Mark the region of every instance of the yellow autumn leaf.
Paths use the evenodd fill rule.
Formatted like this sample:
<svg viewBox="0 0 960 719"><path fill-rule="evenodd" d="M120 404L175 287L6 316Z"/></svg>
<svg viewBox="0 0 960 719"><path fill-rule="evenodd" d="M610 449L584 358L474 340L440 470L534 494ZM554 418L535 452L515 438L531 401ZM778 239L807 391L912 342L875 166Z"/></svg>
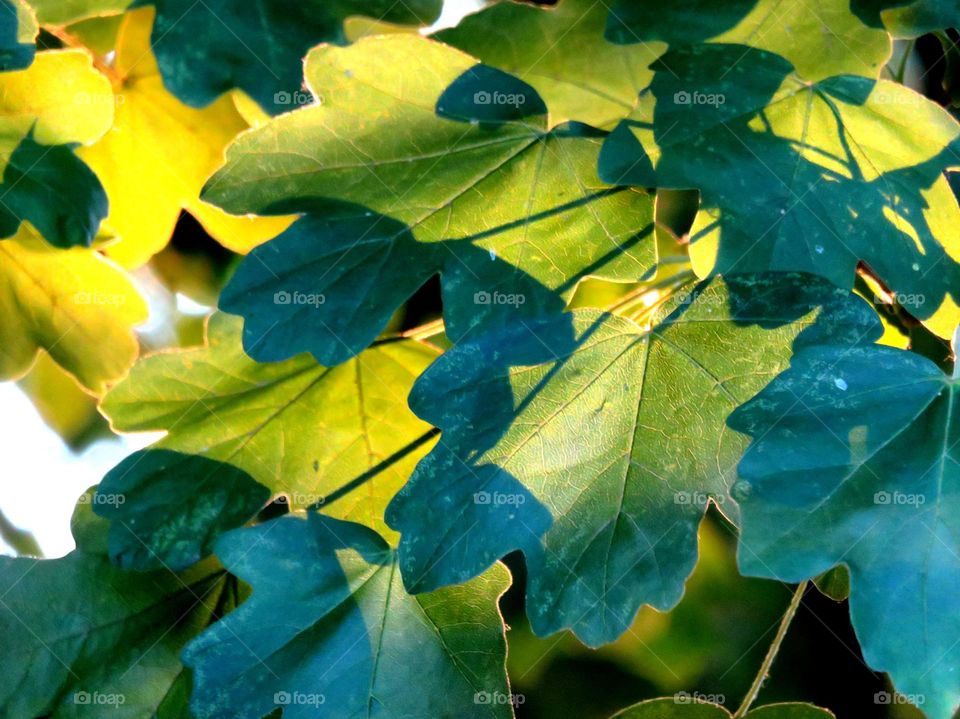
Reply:
<svg viewBox="0 0 960 719"><path fill-rule="evenodd" d="M234 217L198 199L202 186L222 163L225 146L239 133L249 128L228 95L201 110L183 104L165 89L149 44L154 12L151 6L128 12L119 31L113 75L116 110L114 126L100 142L77 153L97 172L110 200L110 212L106 222L121 240L105 249L108 255L126 268L140 266L167 244L182 208L194 216L211 236L230 249L243 253L282 232L293 218Z"/></svg>
<svg viewBox="0 0 960 719"><path fill-rule="evenodd" d="M33 127L33 139L41 145L56 145L72 143L92 143L105 134L113 122L113 104L107 100L112 96L109 82L93 68L91 57L81 50L56 50L39 53L31 66L24 70L0 73L0 158L4 165L10 154Z"/></svg>
<svg viewBox="0 0 960 719"><path fill-rule="evenodd" d="M136 359L139 347L131 328L147 318L147 307L126 274L94 250L85 248L57 249L47 244L28 223L24 223L15 237L0 241L0 381L20 377L30 369L40 348L44 350L61 366L75 376L82 385L96 394L101 394L110 382L122 376Z"/></svg>

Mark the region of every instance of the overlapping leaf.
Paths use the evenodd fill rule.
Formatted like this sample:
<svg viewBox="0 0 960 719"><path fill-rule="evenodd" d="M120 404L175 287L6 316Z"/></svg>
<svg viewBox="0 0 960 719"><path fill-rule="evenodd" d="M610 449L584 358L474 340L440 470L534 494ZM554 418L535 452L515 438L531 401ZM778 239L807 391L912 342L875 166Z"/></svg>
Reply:
<svg viewBox="0 0 960 719"><path fill-rule="evenodd" d="M30 6L23 0L0 0L0 72L26 68L33 62L35 51L35 39L39 30L36 18Z"/></svg>
<svg viewBox="0 0 960 719"><path fill-rule="evenodd" d="M290 222L286 218L233 217L198 199L203 184L222 163L224 149L235 136L249 127L226 96L201 111L182 104L165 89L149 44L153 10L146 8L127 13L119 32L113 68L116 74L114 94L103 94L100 101L116 105L116 117L111 131L97 143L78 152L100 177L110 199L110 212L106 222L121 240L105 249L111 257L126 267L140 266L168 243L182 208L191 213L217 241L232 249L242 253L281 232Z"/></svg>
<svg viewBox="0 0 960 719"><path fill-rule="evenodd" d="M154 5L157 9L157 18L152 37L152 43L165 84L179 99L192 106L204 107L235 86L245 91L272 114L290 110L292 97L300 91L303 72L302 60L310 48L323 42L344 43L343 20L350 15L365 15L379 20L415 25L430 25L440 13L442 0L258 0L251 5L228 0L137 0L133 6Z"/></svg>
<svg viewBox="0 0 960 719"><path fill-rule="evenodd" d="M842 75L811 84L799 78L784 59L752 48L728 45L704 45L670 52L657 65L648 104L617 128L606 141L600 162L601 176L610 181L647 186L700 189L703 212L693 232L691 253L697 273L775 270L800 270L824 276L842 287L851 287L858 261L865 261L896 294L906 300L905 308L942 336L949 336L960 319L957 291L960 286L960 209L942 172L958 162L955 152L960 126L943 108L898 84Z"/></svg>
<svg viewBox="0 0 960 719"><path fill-rule="evenodd" d="M611 127L630 112L636 103L639 92L649 84L652 74L649 66L666 48L663 43L654 42L625 46L611 43L603 37L608 12L607 5L589 0L562 0L557 5L544 7L507 0L492 5L463 19L455 28L444 30L434 35L436 39L460 49L485 63L515 75L531 85L546 102L553 125L573 120L604 128Z"/></svg>
<svg viewBox="0 0 960 719"><path fill-rule="evenodd" d="M109 82L93 69L90 57L81 50L42 52L28 69L0 74L0 168L2 175L0 186L0 237L11 237L24 219L28 220L49 243L61 247L91 244L107 211L107 200L96 176L73 154L73 144L93 142L109 129L113 116L113 104L96 101L111 95Z"/></svg>
<svg viewBox="0 0 960 719"><path fill-rule="evenodd" d="M440 717L512 717L505 667L506 643L497 601L509 583L509 573L500 565L468 584L414 597L405 593L392 549L373 531L359 525L312 514L305 518L285 517L255 528L235 531L219 540L216 553L230 570L253 587L251 598L239 609L193 641L184 652L184 662L194 670L194 691L191 707L197 718L257 719L282 705L284 719L322 715L340 717L401 716L413 719Z"/></svg>
<svg viewBox="0 0 960 719"><path fill-rule="evenodd" d="M650 272L654 259L651 197L644 192L606 186L596 178L596 162L602 134L582 124L568 124L546 131L544 102L527 84L440 44L417 36L397 35L365 39L347 48L321 47L307 58L308 82L325 96L323 105L288 114L238 139L229 149L227 166L212 179L203 197L233 212L308 212L288 232L256 250L241 266L221 297L221 309L245 316L245 343L252 357L268 362L308 350L327 365L343 361L369 345L399 306L432 275L441 273L447 334L456 340L478 327L486 329L543 313L561 311L580 279L591 274L619 280L637 280Z"/></svg>
<svg viewBox="0 0 960 719"><path fill-rule="evenodd" d="M897 37L916 37L932 31L960 27L960 6L953 0L851 0L850 9L868 24L877 27L885 27Z"/></svg>
<svg viewBox="0 0 960 719"><path fill-rule="evenodd" d="M106 715L176 719L186 716L191 679L178 658L184 644L210 623L234 607L238 600L238 584L214 563L204 563L179 576L165 570L153 573L131 573L114 569L103 554L104 528L89 518L89 493L77 513L84 525L75 527L79 548L62 559L48 560L0 557L0 635L4 640L5 670L0 677L0 712L8 717L64 716L98 718Z"/></svg>
<svg viewBox="0 0 960 719"><path fill-rule="evenodd" d="M811 578L841 562L849 568L851 617L865 657L872 668L889 672L901 693L914 696L931 719L949 719L960 705L960 645L960 617L955 609L960 583L960 567L957 518L960 481L957 446L960 441L957 383L924 357L896 348L822 341L799 350L786 371L730 418L730 426L754 438L739 467L741 481L733 488L743 507L739 563L743 573L787 580ZM879 326L865 326L876 339Z"/></svg>
<svg viewBox="0 0 960 719"><path fill-rule="evenodd" d="M705 283L661 310L653 330L645 331L627 319L590 310L521 324L457 345L432 365L413 388L411 407L445 433L388 508L387 521L401 532L400 561L407 587L418 592L473 577L509 550L523 549L529 570L527 608L534 630L542 635L570 626L590 646L614 640L626 629L643 602L664 610L676 604L696 560L696 534L708 500L736 519L738 509L727 494L747 439L726 428L725 418L787 364L792 348L820 337L847 336L870 309L863 302L821 280L803 275L742 276Z"/></svg>
<svg viewBox="0 0 960 719"><path fill-rule="evenodd" d="M93 250L82 248L60 250L51 248L26 223L16 237L0 242L0 377L9 380L27 372L41 348L88 389L100 395L108 383L125 373L137 357L138 345L131 329L148 317L146 305L127 276Z"/></svg>
<svg viewBox="0 0 960 719"><path fill-rule="evenodd" d="M614 719L731 719L732 715L727 709L716 704L691 700L679 702L676 697L645 701L628 708L616 714ZM829 711L806 703L784 703L764 706L752 710L744 715L745 719L834 719L834 715Z"/></svg>
<svg viewBox="0 0 960 719"><path fill-rule="evenodd" d="M207 347L155 354L141 360L106 396L100 406L118 432L166 430L168 434L147 452L164 450L233 466L214 468L210 480L227 490L238 468L276 493L287 493L292 505L303 507L320 501L368 472L368 480L325 508L332 515L362 523L392 537L383 522L384 506L409 476L416 462L429 446L424 437L431 427L415 417L405 405L412 382L436 356L436 351L411 341L382 343L347 363L327 369L306 354L278 364L259 364L247 358L240 345L241 320L217 313L209 321ZM195 476L175 471L163 486L163 496L136 508L126 505L120 508L142 513L146 521L176 522L183 512L183 496L194 491ZM114 473L124 482L151 487L149 463L134 462L129 468L120 465ZM183 529L180 539L205 538L208 529L200 524ZM108 478L101 487L104 491L121 492ZM200 514L201 519L218 522L216 512Z"/></svg>
<svg viewBox="0 0 960 719"><path fill-rule="evenodd" d="M792 0L675 0L662 4L632 0L618 0L612 5L607 24L607 38L620 43L668 42L673 47L686 46L705 42L742 45L784 56L805 79L812 81L846 73L877 78L891 53L890 37L881 29L867 26L851 12L851 0L796 1Z"/></svg>

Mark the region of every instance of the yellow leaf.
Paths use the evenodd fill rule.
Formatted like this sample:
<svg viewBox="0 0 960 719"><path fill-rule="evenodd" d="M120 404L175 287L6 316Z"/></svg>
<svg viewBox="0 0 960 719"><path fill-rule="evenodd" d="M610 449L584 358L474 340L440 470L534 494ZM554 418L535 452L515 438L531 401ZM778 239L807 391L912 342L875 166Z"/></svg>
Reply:
<svg viewBox="0 0 960 719"><path fill-rule="evenodd" d="M116 117L113 128L99 143L78 153L95 171L105 188L110 201L110 212L106 222L121 240L105 250L110 257L126 267L138 267L166 245L182 208L195 217L213 237L231 250L243 253L282 232L293 218L261 218L232 216L198 199L203 184L223 162L224 148L235 136L249 127L227 95L202 110L186 106L165 90L149 45L154 8L146 7L127 14L119 31L115 64Z"/></svg>
<svg viewBox="0 0 960 719"><path fill-rule="evenodd" d="M41 348L47 351L54 360L77 378L82 385L96 394L102 394L108 384L122 376L136 359L139 347L131 328L147 318L147 307L126 274L95 251L85 248L55 249L48 244L25 222L15 237L0 241L0 379L18 378L29 370Z"/></svg>

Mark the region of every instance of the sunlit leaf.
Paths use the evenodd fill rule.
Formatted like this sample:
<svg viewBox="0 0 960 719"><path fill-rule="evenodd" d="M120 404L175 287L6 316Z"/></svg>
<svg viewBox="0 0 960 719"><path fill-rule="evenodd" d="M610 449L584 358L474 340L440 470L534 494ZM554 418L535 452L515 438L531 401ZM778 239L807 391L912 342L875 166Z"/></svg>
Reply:
<svg viewBox="0 0 960 719"><path fill-rule="evenodd" d="M697 557L697 529L709 500L735 520L738 509L727 493L747 439L725 427L726 416L786 366L793 347L823 336L846 335L872 311L861 301L811 276L771 276L718 279L679 296L658 313L653 329L646 331L627 319L586 309L548 320L527 322L456 345L431 366L414 387L410 406L445 433L388 508L387 522L401 532L400 561L406 586L417 592L465 580L513 549L524 551L529 574L526 606L534 631L543 636L568 626L591 647L614 640L625 631L642 603L664 610L676 605Z"/></svg>
<svg viewBox="0 0 960 719"><path fill-rule="evenodd" d="M552 125L574 119L598 127L610 127L629 113L636 103L639 92L647 87L653 75L648 66L667 49L663 43L653 42L627 46L613 44L605 39L604 32L608 11L607 5L591 0L564 0L553 6L540 6L508 0L492 5L462 20L456 27L439 32L433 37L477 57L480 61L515 75L530 84L547 103Z"/></svg>
<svg viewBox="0 0 960 719"><path fill-rule="evenodd" d="M199 111L181 103L164 88L149 42L153 11L147 8L128 13L120 27L115 65L117 87L98 96L97 101L117 108L113 127L100 142L78 153L95 171L110 197L110 212L106 222L121 240L106 249L110 257L127 267L138 267L167 244L182 208L191 213L216 240L241 253L278 234L290 223L288 218L256 218L231 216L199 199L200 189L212 173L222 164L224 147L238 134L248 128L228 96Z"/></svg>
<svg viewBox="0 0 960 719"><path fill-rule="evenodd" d="M282 116L231 145L226 167L211 179L203 197L233 212L308 212L285 234L258 249L241 266L221 298L220 308L245 317L245 346L255 359L272 362L306 350L328 365L346 360L370 344L399 306L434 274L442 274L446 333L454 339L525 317L561 311L582 277L596 275L619 280L638 280L651 272L654 259L651 197L643 191L605 186L596 176L596 161L603 133L578 123L547 130L543 101L528 85L446 46L417 36L395 35L365 39L347 48L321 47L307 58L309 85L324 96L324 104Z"/></svg>
<svg viewBox="0 0 960 719"><path fill-rule="evenodd" d="M16 237L0 242L0 378L9 379L23 375L30 367L41 348L88 389L98 394L104 391L108 383L124 374L136 358L139 348L131 329L147 318L147 308L128 277L95 251L83 248L59 250L50 247L25 224Z"/></svg>
<svg viewBox="0 0 960 719"><path fill-rule="evenodd" d="M434 350L411 341L382 343L339 367L327 368L305 355L277 364L258 364L247 357L240 346L240 319L217 313L210 319L207 347L158 353L140 360L129 375L105 396L101 406L118 432L167 430L168 435L152 447L229 463L277 493L285 493L293 506L302 507L317 503L369 471L370 479L324 509L334 516L360 522L392 538L382 519L385 505L403 483L430 444L422 439L431 427L414 416L405 403L414 380L438 354ZM150 503L151 511L172 520L184 513L175 492L163 503ZM130 481L145 482L149 479L142 464L135 464L129 469Z"/></svg>

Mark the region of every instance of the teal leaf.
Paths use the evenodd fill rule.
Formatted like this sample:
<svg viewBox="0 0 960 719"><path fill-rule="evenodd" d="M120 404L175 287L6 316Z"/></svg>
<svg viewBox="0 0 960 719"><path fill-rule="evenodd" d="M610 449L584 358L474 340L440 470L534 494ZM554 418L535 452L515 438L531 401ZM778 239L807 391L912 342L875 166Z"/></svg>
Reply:
<svg viewBox="0 0 960 719"><path fill-rule="evenodd" d="M949 336L957 322L960 244L954 229L960 225L960 211L943 172L956 163L960 126L943 108L899 84L846 75L810 83L797 76L784 58L753 48L728 45L703 45L670 51L658 63L647 104L615 130L606 141L600 159L600 174L606 181L644 186L700 189L702 211L692 231L690 252L695 269L702 277L714 272L803 271L823 276L841 287L852 287L858 262L865 262L893 291L906 299L905 308L941 336Z"/></svg>
<svg viewBox="0 0 960 719"><path fill-rule="evenodd" d="M346 717L389 716L430 719L443 716L470 717L512 717L505 667L506 647L503 624L496 602L509 583L509 573L501 566L464 585L414 597L404 592L393 550L373 531L360 525L312 514L305 519L290 515L250 529L234 531L218 540L217 553L229 570L253 586L251 598L236 611L189 644L183 661L194 670L193 713L199 718L257 719L282 705L284 719L318 716Z"/></svg>
<svg viewBox="0 0 960 719"><path fill-rule="evenodd" d="M187 641L234 606L239 598L237 584L215 563L206 562L178 575L165 570L136 574L115 569L103 553L106 543L104 522L90 515L91 495L87 494L74 517L74 531L79 548L62 559L46 560L0 557L0 634L3 638L4 670L0 675L0 713L5 717L69 716L96 719L106 716L177 718L186 717L190 678L178 657Z"/></svg>
<svg viewBox="0 0 960 719"><path fill-rule="evenodd" d="M409 400L416 413L444 431L441 439L387 509L387 522L401 533L400 566L410 591L427 591L473 577L506 553L520 548L525 554L529 573L526 607L535 632L544 635L569 627L591 647L614 640L625 631L642 603L666 610L678 603L697 556L697 529L709 500L735 521L739 510L727 493L747 439L725 427L726 417L787 365L792 348L822 337L859 335L873 313L865 303L817 278L800 275L719 278L682 293L657 312L652 329L644 329L627 319L590 310L522 323L459 343L440 357L417 382Z"/></svg>
<svg viewBox="0 0 960 719"><path fill-rule="evenodd" d="M31 134L20 141L8 159L0 186L0 237L14 236L23 220L29 221L49 243L56 247L90 246L108 210L108 199L100 182L93 172L74 152L74 147L67 145L46 146L37 143Z"/></svg>
<svg viewBox="0 0 960 719"><path fill-rule="evenodd" d="M100 516L110 521L109 542L110 558L120 568L141 570L165 568L175 571L189 567L210 554L217 536L248 521L265 505L271 493L241 469L200 456L188 455L162 449L148 449L133 453L107 473L94 496L94 510Z"/></svg>
<svg viewBox="0 0 960 719"><path fill-rule="evenodd" d="M543 102L527 84L438 43L415 36L388 36L365 39L348 48L324 47L313 51L306 62L310 87L323 89L325 103L283 116L239 138L229 149L227 165L209 182L204 198L234 213L307 213L283 235L251 252L221 296L220 309L244 316L244 347L255 360L277 361L308 350L323 364L333 365L352 357L376 339L394 313L430 276L441 274L446 332L454 339L533 316L560 312L585 276L632 282L650 274L655 261L652 197L644 191L606 186L597 176L596 163L604 133L577 123L546 130L544 115L527 116L529 110L542 111ZM401 82L398 68L416 79Z"/></svg>
<svg viewBox="0 0 960 719"><path fill-rule="evenodd" d="M739 467L740 480L733 489L742 506L742 532L738 554L742 573L791 581L815 577L839 563L849 568L851 618L866 661L876 670L889 672L898 690L924 709L931 719L949 719L960 705L960 645L960 614L955 610L960 578L957 516L960 482L956 446L959 440L956 383L923 356L890 347L844 343L827 339L802 348L793 358L790 368L731 416L729 426L754 438Z"/></svg>
<svg viewBox="0 0 960 719"><path fill-rule="evenodd" d="M439 15L443 0L256 0L252 3L239 4L231 0L135 0L133 7L152 5L156 7L152 44L165 86L182 101L191 106L204 107L229 90L240 87L272 115L294 109L302 96L303 58L311 48L324 42L345 44L343 21L350 15L364 15L383 21L415 25L430 25Z"/></svg>

